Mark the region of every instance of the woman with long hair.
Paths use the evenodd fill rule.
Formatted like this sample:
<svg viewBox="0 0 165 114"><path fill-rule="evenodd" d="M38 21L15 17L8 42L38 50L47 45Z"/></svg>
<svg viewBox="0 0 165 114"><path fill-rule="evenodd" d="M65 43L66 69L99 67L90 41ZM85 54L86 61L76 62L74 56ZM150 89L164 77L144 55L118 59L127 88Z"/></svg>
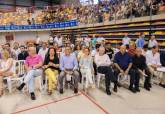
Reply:
<svg viewBox="0 0 165 114"><path fill-rule="evenodd" d="M48 94L51 95L54 88L55 90L57 83L57 78L59 67L59 59L56 53L56 50L52 47L50 48L49 49L44 61L44 65L43 68L45 69L45 73L48 78Z"/></svg>

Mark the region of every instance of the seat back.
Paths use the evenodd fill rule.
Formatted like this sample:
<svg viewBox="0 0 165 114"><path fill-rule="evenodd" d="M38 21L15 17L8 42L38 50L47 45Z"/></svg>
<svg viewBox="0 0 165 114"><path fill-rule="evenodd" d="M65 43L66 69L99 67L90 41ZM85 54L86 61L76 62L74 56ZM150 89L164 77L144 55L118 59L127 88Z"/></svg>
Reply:
<svg viewBox="0 0 165 114"><path fill-rule="evenodd" d="M15 76L20 76L24 75L25 71L25 69L24 60L18 60L14 61L14 73L17 75Z"/></svg>

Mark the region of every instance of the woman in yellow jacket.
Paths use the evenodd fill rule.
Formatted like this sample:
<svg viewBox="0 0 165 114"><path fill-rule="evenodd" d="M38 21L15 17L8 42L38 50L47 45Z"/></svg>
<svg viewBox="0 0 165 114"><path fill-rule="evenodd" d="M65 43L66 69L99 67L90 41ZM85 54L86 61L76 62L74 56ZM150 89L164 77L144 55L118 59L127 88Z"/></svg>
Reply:
<svg viewBox="0 0 165 114"><path fill-rule="evenodd" d="M48 78L48 94L51 95L54 88L55 89L57 85L57 77L59 69L59 59L56 53L56 50L53 48L49 48L49 49L44 61L44 65L43 67L45 70L45 74Z"/></svg>

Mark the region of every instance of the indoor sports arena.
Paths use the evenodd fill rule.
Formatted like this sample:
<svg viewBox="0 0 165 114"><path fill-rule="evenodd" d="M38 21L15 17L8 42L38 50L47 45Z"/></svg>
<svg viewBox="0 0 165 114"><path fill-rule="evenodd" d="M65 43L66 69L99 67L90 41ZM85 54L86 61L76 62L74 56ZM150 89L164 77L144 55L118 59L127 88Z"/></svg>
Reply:
<svg viewBox="0 0 165 114"><path fill-rule="evenodd" d="M165 0L0 0L0 114L165 114Z"/></svg>

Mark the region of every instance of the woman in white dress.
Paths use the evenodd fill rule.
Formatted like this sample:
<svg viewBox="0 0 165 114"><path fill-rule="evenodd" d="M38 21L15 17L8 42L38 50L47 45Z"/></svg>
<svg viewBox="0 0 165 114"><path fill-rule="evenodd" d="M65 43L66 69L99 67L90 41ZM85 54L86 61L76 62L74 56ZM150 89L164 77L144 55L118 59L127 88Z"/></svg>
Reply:
<svg viewBox="0 0 165 114"><path fill-rule="evenodd" d="M83 57L80 58L79 67L80 65L80 70L83 76L85 76L86 80L85 88L88 89L90 83L91 87L94 87L94 83L92 77L94 74L93 63L93 59L91 55L90 54L90 49L86 47L84 50L84 54Z"/></svg>
<svg viewBox="0 0 165 114"><path fill-rule="evenodd" d="M2 53L2 59L0 61L0 96L4 95L3 94L3 77L9 76L13 76L14 75L13 66L13 60L14 59L10 58L10 55L8 51L6 50L5 49Z"/></svg>

